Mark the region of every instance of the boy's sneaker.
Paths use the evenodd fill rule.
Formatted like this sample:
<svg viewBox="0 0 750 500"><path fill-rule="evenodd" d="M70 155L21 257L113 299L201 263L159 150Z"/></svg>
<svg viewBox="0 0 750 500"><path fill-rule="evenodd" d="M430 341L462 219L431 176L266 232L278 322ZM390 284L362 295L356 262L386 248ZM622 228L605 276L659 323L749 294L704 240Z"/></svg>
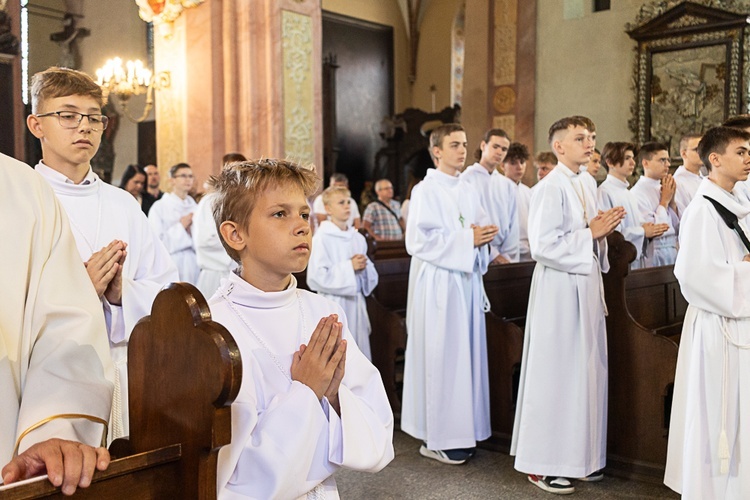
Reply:
<svg viewBox="0 0 750 500"><path fill-rule="evenodd" d="M433 459L445 464L458 465L463 464L471 457L468 453L462 450L430 450L423 444L419 451L422 456Z"/></svg>
<svg viewBox="0 0 750 500"><path fill-rule="evenodd" d="M550 476L542 476L530 474L529 473L528 478L530 482L545 491L555 494L565 495L574 493L575 489L567 478Z"/></svg>
<svg viewBox="0 0 750 500"><path fill-rule="evenodd" d="M589 482L598 482L602 480L603 480L604 476L603 469L594 472L585 477L580 479L580 481Z"/></svg>

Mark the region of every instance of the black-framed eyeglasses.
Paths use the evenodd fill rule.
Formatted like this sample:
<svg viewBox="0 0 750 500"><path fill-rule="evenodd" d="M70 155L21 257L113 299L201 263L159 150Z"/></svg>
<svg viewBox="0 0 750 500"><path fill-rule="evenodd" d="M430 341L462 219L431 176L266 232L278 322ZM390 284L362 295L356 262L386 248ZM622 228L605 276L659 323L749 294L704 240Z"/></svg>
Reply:
<svg viewBox="0 0 750 500"><path fill-rule="evenodd" d="M87 114L71 111L57 111L35 115L38 117L46 117L56 115L61 127L68 129L73 129L78 127L85 116L88 120L89 124L94 131L101 131L105 130L110 119L106 116L101 114Z"/></svg>

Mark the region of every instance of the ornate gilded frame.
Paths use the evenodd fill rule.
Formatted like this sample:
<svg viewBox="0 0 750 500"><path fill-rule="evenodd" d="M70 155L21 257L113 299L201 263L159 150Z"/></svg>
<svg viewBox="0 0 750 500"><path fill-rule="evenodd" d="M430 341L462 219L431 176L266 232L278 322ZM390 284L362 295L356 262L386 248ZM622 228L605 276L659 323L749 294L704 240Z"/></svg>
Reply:
<svg viewBox="0 0 750 500"><path fill-rule="evenodd" d="M679 159L678 141L681 135L694 132L702 132L707 128L718 125L730 116L747 112L750 90L743 82L750 82L750 38L747 31L749 5L735 0L715 0L691 1L661 0L642 5L635 23L627 25L627 32L637 43L634 71L635 100L631 107L632 117L629 123L635 139L639 143L657 140L669 144L672 158ZM671 94L661 88L661 78L673 83ZM693 109L689 109L691 98Z"/></svg>

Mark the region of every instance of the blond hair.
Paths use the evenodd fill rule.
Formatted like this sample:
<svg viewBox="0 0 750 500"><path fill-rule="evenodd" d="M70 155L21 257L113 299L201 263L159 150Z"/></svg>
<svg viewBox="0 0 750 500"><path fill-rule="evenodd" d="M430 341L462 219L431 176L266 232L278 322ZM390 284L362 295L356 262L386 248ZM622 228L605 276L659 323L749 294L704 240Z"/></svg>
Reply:
<svg viewBox="0 0 750 500"><path fill-rule="evenodd" d="M44 101L55 98L76 95L84 96L93 98L101 108L107 103L100 86L87 74L73 69L57 67L51 67L46 70L35 74L31 81L31 97L32 113L37 113Z"/></svg>
<svg viewBox="0 0 750 500"><path fill-rule="evenodd" d="M351 193L349 189L345 187L341 186L331 186L323 191L322 196L322 200L324 205L328 205L332 200L332 198L338 195L342 196L347 199L351 197Z"/></svg>
<svg viewBox="0 0 750 500"><path fill-rule="evenodd" d="M223 222L231 221L240 226L246 226L256 202L263 192L275 187L291 185L301 188L305 197L309 197L319 189L320 181L313 168L300 165L292 161L273 159L260 159L228 164L219 174L211 177L208 182L217 194L214 201L213 212L214 220L218 229ZM222 236L222 245L233 260L240 262L240 256L238 252L227 245Z"/></svg>

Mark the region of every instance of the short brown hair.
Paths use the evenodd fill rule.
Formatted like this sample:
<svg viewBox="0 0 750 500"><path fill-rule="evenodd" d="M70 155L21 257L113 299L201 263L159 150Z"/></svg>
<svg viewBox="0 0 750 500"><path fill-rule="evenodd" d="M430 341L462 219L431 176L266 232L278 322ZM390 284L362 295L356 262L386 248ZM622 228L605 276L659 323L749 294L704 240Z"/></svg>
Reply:
<svg viewBox="0 0 750 500"><path fill-rule="evenodd" d="M349 189L342 186L330 186L323 191L321 195L324 205L328 205L333 197L339 195L349 198L351 197L351 193Z"/></svg>
<svg viewBox="0 0 750 500"><path fill-rule="evenodd" d="M214 203L213 214L217 229L227 220L242 226L247 224L257 199L264 192L273 187L284 185L295 185L302 189L305 197L309 197L319 189L320 180L313 168L300 165L291 161L274 159L262 159L231 163L218 174L209 178L209 184L217 193ZM238 252L227 245L222 238L222 244L230 257L237 262L241 260Z"/></svg>
<svg viewBox="0 0 750 500"><path fill-rule="evenodd" d="M442 150L442 143L444 138L455 132L461 132L465 130L460 124L452 123L440 125L431 131L430 138L430 146L429 151L432 158L433 155L432 148L437 147Z"/></svg>
<svg viewBox="0 0 750 500"><path fill-rule="evenodd" d="M31 99L32 113L37 113L44 101L60 97L79 95L93 98L101 108L105 105L106 101L101 88L88 74L72 69L56 67L51 67L46 70L33 75L31 82Z"/></svg>
<svg viewBox="0 0 750 500"><path fill-rule="evenodd" d="M580 117L576 116L572 116L563 118L553 123L549 130L548 135L548 142L550 145L553 143L554 137L557 133L561 131L566 131L570 127L574 127L579 126L585 128L589 131L587 122Z"/></svg>
<svg viewBox="0 0 750 500"><path fill-rule="evenodd" d="M535 163L549 163L555 166L558 162L557 158L554 153L548 151L544 151L537 154L535 158Z"/></svg>
<svg viewBox="0 0 750 500"><path fill-rule="evenodd" d="M727 127L739 128L743 129L750 128L750 114L745 114L741 115L738 115L731 118L724 122L722 126Z"/></svg>
<svg viewBox="0 0 750 500"><path fill-rule="evenodd" d="M585 124L585 128L591 132L596 132L596 127L594 122L589 118L585 116L579 115L575 115L570 118L573 118L581 120Z"/></svg>
<svg viewBox="0 0 750 500"><path fill-rule="evenodd" d="M712 128L706 131L698 145L698 153L706 168L710 171L712 166L709 160L709 155L715 152L720 154L724 154L729 143L735 140L739 140L750 141L750 134L741 128L729 127L722 126Z"/></svg>
<svg viewBox="0 0 750 500"><path fill-rule="evenodd" d="M174 178L177 172L182 169L191 169L192 171L192 167L189 164L185 163L178 163L171 167L169 171L169 176L170 178Z"/></svg>
<svg viewBox="0 0 750 500"><path fill-rule="evenodd" d="M234 153L229 153L225 154L222 158L222 167L223 167L230 163L236 162L247 161L246 157L240 153L232 152Z"/></svg>
<svg viewBox="0 0 750 500"><path fill-rule="evenodd" d="M679 148L680 152L681 152L686 149L687 149L688 143L691 139L700 139L703 135L699 133L690 133L682 136L679 143Z"/></svg>
<svg viewBox="0 0 750 500"><path fill-rule="evenodd" d="M610 166L617 165L621 165L624 161L626 151L632 151L635 158L638 152L635 144L627 142L609 142L604 145L602 156L602 161L608 170Z"/></svg>
<svg viewBox="0 0 750 500"><path fill-rule="evenodd" d="M642 145L640 149L639 156L640 160L651 160L654 154L660 151L669 151L668 147L664 144L657 142L649 142Z"/></svg>
<svg viewBox="0 0 750 500"><path fill-rule="evenodd" d="M515 142L510 144L506 155L502 163L511 163L518 160L521 164L527 162L530 157L529 149L522 143Z"/></svg>

